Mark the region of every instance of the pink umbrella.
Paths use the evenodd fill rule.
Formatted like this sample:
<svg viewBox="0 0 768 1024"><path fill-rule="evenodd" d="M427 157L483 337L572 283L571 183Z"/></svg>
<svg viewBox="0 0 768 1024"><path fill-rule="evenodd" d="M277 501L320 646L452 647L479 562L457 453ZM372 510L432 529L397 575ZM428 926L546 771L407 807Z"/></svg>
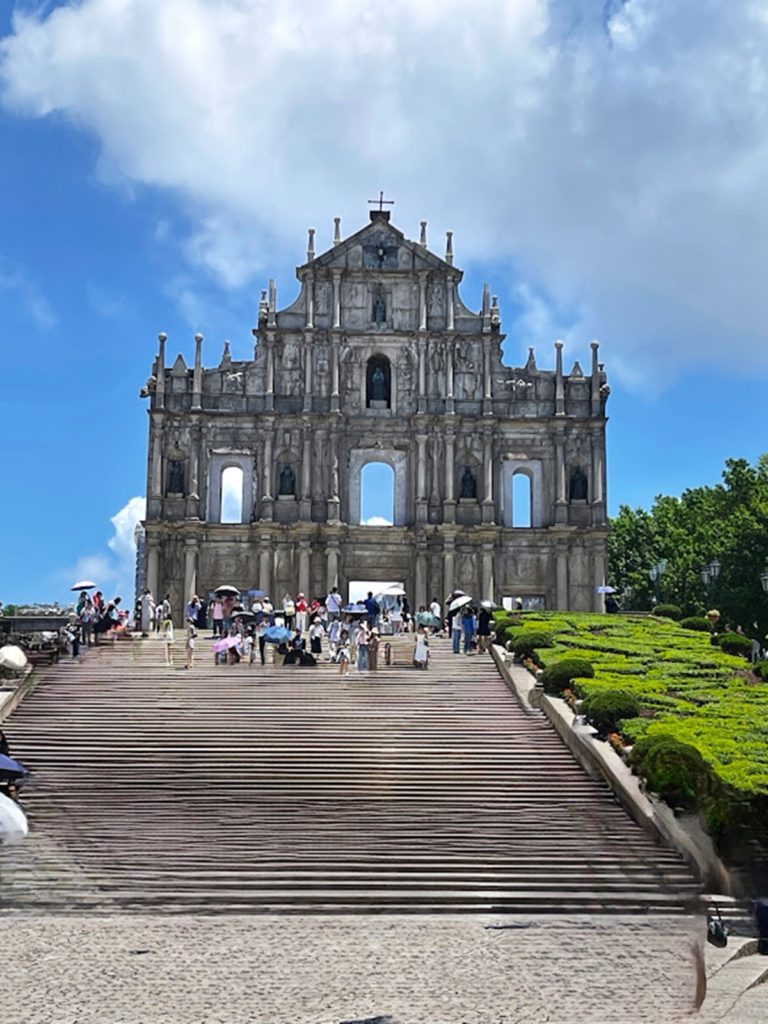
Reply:
<svg viewBox="0 0 768 1024"><path fill-rule="evenodd" d="M238 645L241 642L240 637L227 637L214 643L212 648L215 653L219 653L233 647Z"/></svg>

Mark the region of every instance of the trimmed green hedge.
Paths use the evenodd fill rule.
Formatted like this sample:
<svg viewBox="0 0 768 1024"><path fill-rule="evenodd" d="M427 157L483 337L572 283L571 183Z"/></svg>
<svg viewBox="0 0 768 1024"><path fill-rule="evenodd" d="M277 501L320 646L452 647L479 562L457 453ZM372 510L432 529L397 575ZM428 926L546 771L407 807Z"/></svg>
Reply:
<svg viewBox="0 0 768 1024"><path fill-rule="evenodd" d="M542 674L542 681L546 694L559 695L568 687L575 678L590 678L595 676L594 668L591 662L583 658L575 657L566 657L547 665Z"/></svg>
<svg viewBox="0 0 768 1024"><path fill-rule="evenodd" d="M708 633L712 632L710 623L704 616L691 616L680 620L680 626L685 629L701 632Z"/></svg>
<svg viewBox="0 0 768 1024"><path fill-rule="evenodd" d="M619 729L627 741L638 744L647 738L666 736L664 752L648 762L655 773L648 786L658 792L663 789L674 806L695 806L707 824L721 857L750 880L754 891L768 891L768 686L760 680L764 672L768 681L768 662L751 676L743 655L736 656L719 646L711 646L709 636L702 630L688 629L668 618L628 614L618 615L560 612L525 612L523 630L544 632L552 637L551 645L535 650L535 660L547 669L568 658L584 659L594 667L594 676L573 676L572 689L587 702L597 694L616 690L633 695L639 705L639 714L618 718ZM695 750L700 760L688 755L672 756L672 743ZM694 788L689 768L694 761L701 772L699 789ZM739 649L747 653L748 640L737 633ZM670 779L663 774L669 764Z"/></svg>
<svg viewBox="0 0 768 1024"><path fill-rule="evenodd" d="M652 610L652 614L656 616L668 618L676 621L681 619L683 614L682 610L679 606L672 604L658 604Z"/></svg>
<svg viewBox="0 0 768 1024"><path fill-rule="evenodd" d="M707 767L699 751L694 747L667 735L649 735L635 743L630 755L630 763L646 780L649 787L673 807L680 807L687 810L694 810L700 802L708 772Z"/></svg>
<svg viewBox="0 0 768 1024"><path fill-rule="evenodd" d="M640 703L634 694L620 690L605 690L596 692L585 700L582 710L590 724L596 728L600 737L604 738L608 733L618 731L623 720L636 718L640 712Z"/></svg>
<svg viewBox="0 0 768 1024"><path fill-rule="evenodd" d="M521 659L529 658L541 664L536 655L537 648L551 648L553 641L552 633L534 629L524 628L510 631L507 643L508 649Z"/></svg>
<svg viewBox="0 0 768 1024"><path fill-rule="evenodd" d="M750 638L739 633L725 633L720 636L719 645L720 649L729 654L736 655L740 655L747 658L751 658L752 642Z"/></svg>

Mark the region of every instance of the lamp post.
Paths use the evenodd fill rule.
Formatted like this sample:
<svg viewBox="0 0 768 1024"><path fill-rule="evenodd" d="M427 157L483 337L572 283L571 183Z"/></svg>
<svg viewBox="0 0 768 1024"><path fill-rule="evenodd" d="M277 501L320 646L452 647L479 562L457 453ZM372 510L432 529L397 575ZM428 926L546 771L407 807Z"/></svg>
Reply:
<svg viewBox="0 0 768 1024"><path fill-rule="evenodd" d="M719 576L721 568L721 563L715 558L706 566L701 571L701 577L707 591L708 602L712 604L716 582Z"/></svg>
<svg viewBox="0 0 768 1024"><path fill-rule="evenodd" d="M660 559L653 565L649 571L649 577L654 584L655 590L655 599L657 606L661 600L661 591L660 586L662 577L666 571L667 559Z"/></svg>
<svg viewBox="0 0 768 1024"><path fill-rule="evenodd" d="M760 580L762 588L764 593L768 594L768 565L760 575Z"/></svg>
<svg viewBox="0 0 768 1024"><path fill-rule="evenodd" d="M622 609L629 612L634 592L634 589L630 584L624 587L622 596L624 608Z"/></svg>

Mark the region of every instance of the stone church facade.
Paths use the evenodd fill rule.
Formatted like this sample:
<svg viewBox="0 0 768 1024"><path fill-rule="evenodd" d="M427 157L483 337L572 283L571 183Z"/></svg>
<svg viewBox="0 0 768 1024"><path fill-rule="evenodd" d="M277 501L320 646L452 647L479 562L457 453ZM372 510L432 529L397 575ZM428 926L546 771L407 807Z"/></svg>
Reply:
<svg viewBox="0 0 768 1024"><path fill-rule="evenodd" d="M401 581L416 608L459 587L479 598L523 597L529 604L559 609L600 610L603 602L594 589L605 581L607 526L606 514L605 407L610 388L594 342L588 374L577 364L564 374L561 342L555 344L555 370L539 369L531 349L524 365L512 368L502 363L500 310L486 285L479 313L466 308L458 293L463 273L454 265L450 232L442 259L428 249L424 223L418 244L392 226L388 211L373 210L369 224L343 240L337 218L332 248L317 256L311 230L306 262L296 270L301 291L293 304L279 310L274 282L262 293L253 360L233 361L227 344L218 367L203 367L202 336L196 335L194 364L190 369L181 354L167 367L165 334L142 397L150 398L145 564L146 582L155 595L170 593L176 610L195 592L204 594L226 581L242 589L261 588L278 600L287 591L322 596L335 584L345 597L349 580ZM389 527L361 523L361 475L370 462L386 463L394 473L394 523ZM223 478L237 483L236 523L225 508Z"/></svg>

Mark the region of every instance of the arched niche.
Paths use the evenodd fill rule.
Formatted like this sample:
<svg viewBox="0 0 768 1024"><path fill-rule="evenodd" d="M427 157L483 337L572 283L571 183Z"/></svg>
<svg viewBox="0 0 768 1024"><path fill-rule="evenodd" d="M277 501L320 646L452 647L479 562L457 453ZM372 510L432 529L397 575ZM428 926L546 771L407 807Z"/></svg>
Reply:
<svg viewBox="0 0 768 1024"><path fill-rule="evenodd" d="M361 525L374 525L395 524L395 471L388 462L371 460L364 464L361 470Z"/></svg>
<svg viewBox="0 0 768 1024"><path fill-rule="evenodd" d="M274 464L274 477L273 492L279 499L298 498L300 473L300 461L296 453L286 450L279 454Z"/></svg>
<svg viewBox="0 0 768 1024"><path fill-rule="evenodd" d="M226 469L235 468L242 470L242 494L239 522L244 523L250 522L252 516L254 503L254 459L252 453L220 452L213 452L209 461L208 483L207 522L222 522L222 478Z"/></svg>
<svg viewBox="0 0 768 1024"><path fill-rule="evenodd" d="M223 469L221 475L221 495L219 509L219 523L243 523L243 485L244 473L242 467L231 465Z"/></svg>
<svg viewBox="0 0 768 1024"><path fill-rule="evenodd" d="M368 360L366 368L366 408L377 409L390 409L392 405L392 373L390 361L384 354L374 354Z"/></svg>
<svg viewBox="0 0 768 1024"><path fill-rule="evenodd" d="M349 505L348 520L350 524L361 525L361 478L363 467L369 463L379 462L389 465L394 471L394 526L405 526L407 515L407 454L403 451L392 449L353 449L349 456Z"/></svg>
<svg viewBox="0 0 768 1024"><path fill-rule="evenodd" d="M530 488L528 500L530 507L530 528L536 528L544 526L543 490L543 478L542 465L539 460L524 460L510 459L504 461L502 469L502 492L501 497L503 522L505 526L511 528L515 526L515 517L514 502L515 484L514 479L516 475L522 474L530 480Z"/></svg>

